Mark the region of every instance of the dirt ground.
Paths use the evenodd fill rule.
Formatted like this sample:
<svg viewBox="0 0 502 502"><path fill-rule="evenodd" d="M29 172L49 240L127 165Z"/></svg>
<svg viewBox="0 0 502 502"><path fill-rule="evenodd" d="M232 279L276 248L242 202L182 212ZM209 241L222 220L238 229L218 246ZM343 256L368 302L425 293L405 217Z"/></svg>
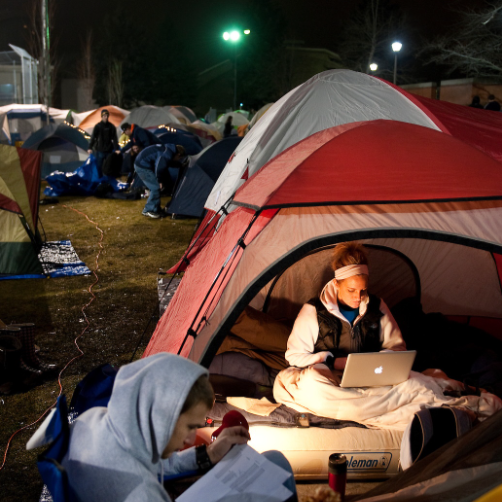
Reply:
<svg viewBox="0 0 502 502"><path fill-rule="evenodd" d="M107 362L118 366L130 361L137 346L136 359L141 356L158 320L157 275L159 268L169 268L182 256L196 227L197 220L147 219L140 214L145 201L126 201L102 199L91 197L60 197L59 203L40 205L41 232L45 231L47 241L70 240L79 256L98 277L98 283L92 288L96 298L84 312L90 324L86 332L79 338L78 345L85 354L67 368L62 377L63 393L70 399L75 386L92 368ZM92 299L88 289L96 280L94 275L86 276L52 279L0 281L0 319L7 323L18 322L35 322L37 331L36 338L42 360L63 367L66 363L79 354L74 341L87 325L81 309ZM0 499L4 502L33 502L38 500L42 486L36 465L36 458L40 450L27 452L24 446L39 424L35 421L54 403L60 389L56 377L52 377L23 392L0 396L0 466L3 461L9 439L15 433L5 458L5 466L0 472ZM373 487L375 483L349 483L348 494L363 493ZM96 256L99 251L100 231L83 216L70 208L84 212L104 232L102 252L96 267ZM300 500L314 488L316 484L299 484ZM17 434L18 429L33 424ZM140 336L145 332L140 344Z"/></svg>

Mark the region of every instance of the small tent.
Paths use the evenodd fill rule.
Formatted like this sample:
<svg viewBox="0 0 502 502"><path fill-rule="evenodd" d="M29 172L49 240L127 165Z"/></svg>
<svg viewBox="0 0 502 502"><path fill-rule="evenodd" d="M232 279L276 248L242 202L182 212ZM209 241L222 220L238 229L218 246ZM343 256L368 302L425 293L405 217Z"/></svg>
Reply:
<svg viewBox="0 0 502 502"><path fill-rule="evenodd" d="M95 125L101 121L101 113L104 108L109 112L109 122L113 124L119 130L120 123L127 121L130 112L114 105L107 105L88 112L84 112L81 114L75 114L71 115L76 118L74 124L91 136Z"/></svg>
<svg viewBox="0 0 502 502"><path fill-rule="evenodd" d="M232 125L235 130L240 126L249 124L249 121L244 113L239 113L239 111L235 111L233 112L228 112L223 114L218 117L217 121L210 125L216 128L222 135L224 130L225 124L228 118L231 117L232 119Z"/></svg>
<svg viewBox="0 0 502 502"><path fill-rule="evenodd" d="M173 214L196 217L197 218L202 216L204 209L204 202L219 176L223 168L242 138L236 137L230 137L214 143L207 147L197 155L190 158L190 165L178 182L178 186L169 205L169 212Z"/></svg>
<svg viewBox="0 0 502 502"><path fill-rule="evenodd" d="M12 104L0 107L0 141L4 143L13 145L17 142L21 142L25 140L34 132L44 126L47 122L47 113L44 105L28 105ZM49 112L49 123L56 122Z"/></svg>
<svg viewBox="0 0 502 502"><path fill-rule="evenodd" d="M181 122L171 111L171 107L169 106L159 107L151 105L144 105L132 110L130 115L124 120L122 122L134 123L144 128L149 128L158 127L165 124L177 124Z"/></svg>
<svg viewBox="0 0 502 502"><path fill-rule="evenodd" d="M181 123L189 124L197 120L195 113L190 108L183 106L171 106L169 111L180 120Z"/></svg>
<svg viewBox="0 0 502 502"><path fill-rule="evenodd" d="M34 133L24 142L23 147L29 149L43 152L43 162L41 176L44 178L53 171L71 172L78 168L88 157L87 149L89 144L88 140L81 131L76 128L64 124L52 125L46 126Z"/></svg>
<svg viewBox="0 0 502 502"><path fill-rule="evenodd" d="M16 275L27 274L41 274L43 270L38 258L38 254L41 244L37 229L39 192L40 188L40 175L42 156L40 152L22 149L6 145L0 145L0 278Z"/></svg>
<svg viewBox="0 0 502 502"><path fill-rule="evenodd" d="M203 148L200 140L198 136L187 131L180 129L175 131L162 129L155 130L155 133L163 144L178 144L184 147L187 155L197 155Z"/></svg>

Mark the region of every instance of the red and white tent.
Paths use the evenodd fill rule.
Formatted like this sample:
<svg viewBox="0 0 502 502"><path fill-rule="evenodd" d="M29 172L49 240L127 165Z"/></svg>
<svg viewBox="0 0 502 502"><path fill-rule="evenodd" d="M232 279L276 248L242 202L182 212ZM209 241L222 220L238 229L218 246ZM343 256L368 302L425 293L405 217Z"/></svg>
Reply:
<svg viewBox="0 0 502 502"><path fill-rule="evenodd" d="M425 312L439 312L451 316L469 316L474 322L502 320L502 168L493 157L451 136L428 127L388 120L375 120L347 124L320 131L284 151L252 176L234 196L235 210L229 214L194 262L190 264L176 293L160 321L144 355L148 356L161 351L177 352L208 366L242 310L248 305L277 317L293 319L303 303L314 296L330 276L329 261L330 248L342 241L360 240L372 247L370 258L370 290L382 297L390 307L410 296L419 297Z"/></svg>
<svg viewBox="0 0 502 502"><path fill-rule="evenodd" d="M498 114L412 95L388 82L369 75L348 70L331 70L316 75L288 93L275 103L245 137L229 160L208 198L205 205L208 211L201 228L205 228L210 220L212 225L206 231L206 239L200 239L196 234L187 259L194 260L199 249L203 247L212 234L211 229L222 215L235 209L232 199L236 191L250 177L276 156L291 146L315 133L335 126L363 121L385 119L420 125L453 136L486 153L498 161L502 161L502 114ZM178 267L174 266L169 272L175 272Z"/></svg>

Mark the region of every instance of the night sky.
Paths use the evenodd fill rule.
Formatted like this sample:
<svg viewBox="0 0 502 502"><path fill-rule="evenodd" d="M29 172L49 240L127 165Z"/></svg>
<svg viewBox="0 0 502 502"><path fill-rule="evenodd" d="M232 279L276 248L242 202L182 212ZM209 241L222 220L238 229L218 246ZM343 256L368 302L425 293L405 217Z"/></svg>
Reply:
<svg viewBox="0 0 502 502"><path fill-rule="evenodd" d="M72 0L51 0L56 2L57 14L52 37L57 40L59 52L64 56L64 66L78 58L81 48L81 40L91 27L96 38L100 36L102 16L118 7L128 11L124 15L132 15L137 22L153 28L166 19L178 33L177 44L182 44L190 50L195 62L202 70L225 59L222 48L221 33L234 22L245 25L246 7L254 4L249 0L192 0L171 2L164 0L88 0L80 2ZM337 34L356 2L345 0L275 0L281 11L290 39L303 41L306 47L323 47L336 52ZM433 37L457 19L448 9L455 7L484 5L483 0L394 0L408 17L415 32L409 34L417 44L421 36ZM0 0L0 50L8 50L8 42L25 47L24 30L27 23L26 8L31 0ZM406 40L403 40L403 56L406 49ZM269 3L273 0L252 0Z"/></svg>

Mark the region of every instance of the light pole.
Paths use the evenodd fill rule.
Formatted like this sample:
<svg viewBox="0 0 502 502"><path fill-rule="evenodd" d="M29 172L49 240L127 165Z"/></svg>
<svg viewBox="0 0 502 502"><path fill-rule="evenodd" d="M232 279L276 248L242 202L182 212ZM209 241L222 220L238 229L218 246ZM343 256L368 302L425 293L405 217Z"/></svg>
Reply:
<svg viewBox="0 0 502 502"><path fill-rule="evenodd" d="M370 70L373 72L377 71L378 67L378 64L374 63L371 63L369 66Z"/></svg>
<svg viewBox="0 0 502 502"><path fill-rule="evenodd" d="M241 32L245 35L249 35L251 30L247 29L242 31L237 30L227 31L223 33L223 40L231 42L234 44L234 82L233 105L233 110L235 110L237 106L237 47L237 43L241 37Z"/></svg>
<svg viewBox="0 0 502 502"><path fill-rule="evenodd" d="M396 85L397 79L397 55L399 51L400 51L402 47L402 43L395 41L392 45L392 51L393 49L395 55L394 66L394 76L393 81L394 85Z"/></svg>

